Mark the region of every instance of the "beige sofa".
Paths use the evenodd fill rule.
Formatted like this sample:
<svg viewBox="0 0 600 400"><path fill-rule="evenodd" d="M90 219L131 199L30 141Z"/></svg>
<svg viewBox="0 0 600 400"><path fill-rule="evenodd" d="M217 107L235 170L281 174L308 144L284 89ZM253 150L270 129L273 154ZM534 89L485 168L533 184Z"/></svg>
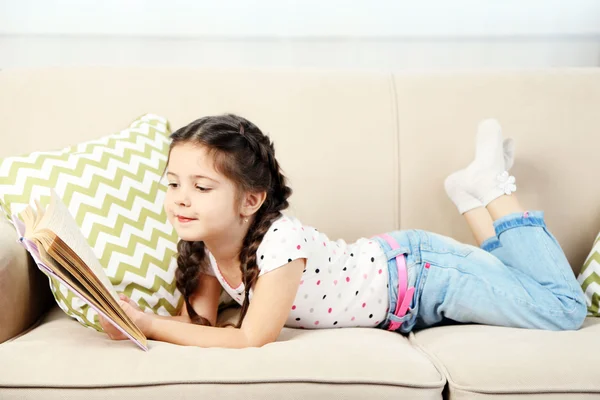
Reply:
<svg viewBox="0 0 600 400"><path fill-rule="evenodd" d="M516 138L518 194L527 209L545 209L548 225L559 240L577 274L600 227L598 164L600 136L600 70L564 70L495 72L360 74L331 71L231 71L140 69L61 69L0 71L0 157L59 147L112 133L148 111L166 116L175 129L201 115L235 111L255 122L274 138L278 155L295 191L290 212L335 238L354 239L396 229L422 228L473 243L467 227L443 192L443 177L471 160L476 122L492 115L500 120L507 136ZM600 332L598 319L588 318L580 331L552 332L471 325L435 327L408 336L372 329L312 330L284 329L277 342L262 347L239 350L190 348L155 342L146 354L128 341L116 342L71 320L53 304L46 278L35 269L20 246L10 224L0 223L0 351L0 399L102 399L114 396L130 399L195 398L354 399L456 399L519 398L584 399L600 397L600 380L596 350Z"/></svg>

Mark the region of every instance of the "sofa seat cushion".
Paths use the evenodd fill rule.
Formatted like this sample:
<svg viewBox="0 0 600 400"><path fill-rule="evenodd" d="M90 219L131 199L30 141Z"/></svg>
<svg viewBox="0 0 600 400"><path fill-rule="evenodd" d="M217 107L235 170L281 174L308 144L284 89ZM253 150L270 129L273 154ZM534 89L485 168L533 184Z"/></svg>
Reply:
<svg viewBox="0 0 600 400"><path fill-rule="evenodd" d="M169 398L176 392L178 398L213 398L216 384L221 397L243 393L243 398L383 398L440 399L445 383L443 376L422 352L411 345L408 339L398 334L377 329L357 328L322 330L299 330L284 328L278 340L261 348L233 349L185 347L156 341L149 341L150 352L143 352L129 341L112 341L104 334L85 328L54 307L36 328L16 339L0 344L0 398L9 393L18 393L20 398L69 398L74 393L85 394L85 398L106 398L106 392L97 388L111 388L110 393L128 397L139 388L145 399L158 399ZM241 388L251 388L247 393Z"/></svg>
<svg viewBox="0 0 600 400"><path fill-rule="evenodd" d="M554 398L559 399L600 397L600 382L593 344L597 342L600 335L600 318L587 318L582 328L577 331L545 331L477 325L457 325L438 327L420 331L411 337L411 342L430 355L433 361L441 367L447 377L451 399L492 398L496 399L535 398Z"/></svg>

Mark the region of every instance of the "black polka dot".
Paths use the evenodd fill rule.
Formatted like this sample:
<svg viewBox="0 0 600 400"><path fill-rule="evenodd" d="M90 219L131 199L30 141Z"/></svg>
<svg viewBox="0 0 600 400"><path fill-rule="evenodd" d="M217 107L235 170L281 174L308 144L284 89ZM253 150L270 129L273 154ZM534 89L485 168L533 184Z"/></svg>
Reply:
<svg viewBox="0 0 600 400"><path fill-rule="evenodd" d="M355 295L358 295L359 291L356 291Z"/></svg>
<svg viewBox="0 0 600 400"><path fill-rule="evenodd" d="M315 272L318 273L321 271L318 269L316 269Z"/></svg>
<svg viewBox="0 0 600 400"><path fill-rule="evenodd" d="M350 255L352 258L354 256L352 252Z"/></svg>
<svg viewBox="0 0 600 400"><path fill-rule="evenodd" d="M288 263L293 261L292 260L291 257L289 260L288 258Z"/></svg>
<svg viewBox="0 0 600 400"><path fill-rule="evenodd" d="M261 260L264 259L264 255L261 255Z"/></svg>
<svg viewBox="0 0 600 400"><path fill-rule="evenodd" d="M296 318L296 321L300 321L302 319L300 318Z"/></svg>
<svg viewBox="0 0 600 400"><path fill-rule="evenodd" d="M306 269L304 269L303 272L304 274L306 271Z"/></svg>
<svg viewBox="0 0 600 400"><path fill-rule="evenodd" d="M326 295L324 295L323 298L324 300L326 297Z"/></svg>
<svg viewBox="0 0 600 400"><path fill-rule="evenodd" d="M338 321L334 321L333 325L337 325Z"/></svg>
<svg viewBox="0 0 600 400"><path fill-rule="evenodd" d="M373 314L371 314L370 313L369 318L372 318L373 316Z"/></svg>
<svg viewBox="0 0 600 400"><path fill-rule="evenodd" d="M331 257L329 257L329 262L331 262Z"/></svg>
<svg viewBox="0 0 600 400"><path fill-rule="evenodd" d="M274 231L277 231L278 229L279 228L275 228Z"/></svg>
<svg viewBox="0 0 600 400"><path fill-rule="evenodd" d="M343 271L346 271L347 269L347 267L345 267L344 266Z"/></svg>
<svg viewBox="0 0 600 400"><path fill-rule="evenodd" d="M307 239L305 237L304 241L307 242Z"/></svg>
<svg viewBox="0 0 600 400"><path fill-rule="evenodd" d="M371 262L374 262L374 257L371 257Z"/></svg>
<svg viewBox="0 0 600 400"><path fill-rule="evenodd" d="M386 288L389 288L389 284L386 284Z"/></svg>

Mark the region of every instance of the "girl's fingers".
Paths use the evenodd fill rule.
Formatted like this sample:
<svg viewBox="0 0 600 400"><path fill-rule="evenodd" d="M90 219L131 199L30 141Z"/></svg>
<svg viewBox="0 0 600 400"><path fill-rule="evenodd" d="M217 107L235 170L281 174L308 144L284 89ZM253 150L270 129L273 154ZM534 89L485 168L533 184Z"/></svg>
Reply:
<svg viewBox="0 0 600 400"><path fill-rule="evenodd" d="M125 294L121 293L120 295L119 293L119 298L130 305L134 308L141 311L141 310L137 303L127 296Z"/></svg>
<svg viewBox="0 0 600 400"><path fill-rule="evenodd" d="M113 340L121 340L126 339L125 335L124 335L107 320L99 314L99 321L102 328L109 338Z"/></svg>

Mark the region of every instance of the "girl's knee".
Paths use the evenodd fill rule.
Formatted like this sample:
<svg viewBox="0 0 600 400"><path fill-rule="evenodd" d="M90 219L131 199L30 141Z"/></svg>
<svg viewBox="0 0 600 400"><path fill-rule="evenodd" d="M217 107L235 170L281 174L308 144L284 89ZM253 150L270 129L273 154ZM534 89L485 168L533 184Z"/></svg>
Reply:
<svg viewBox="0 0 600 400"><path fill-rule="evenodd" d="M587 315L587 306L584 299L572 299L572 298L567 301L562 301L565 310L562 316L558 317L555 322L556 324L555 330L578 330L583 324Z"/></svg>
<svg viewBox="0 0 600 400"><path fill-rule="evenodd" d="M580 328L583 324L586 318L588 312L587 307L585 301L575 301L574 299L575 309L571 315L570 322L566 329L569 330L576 330Z"/></svg>

